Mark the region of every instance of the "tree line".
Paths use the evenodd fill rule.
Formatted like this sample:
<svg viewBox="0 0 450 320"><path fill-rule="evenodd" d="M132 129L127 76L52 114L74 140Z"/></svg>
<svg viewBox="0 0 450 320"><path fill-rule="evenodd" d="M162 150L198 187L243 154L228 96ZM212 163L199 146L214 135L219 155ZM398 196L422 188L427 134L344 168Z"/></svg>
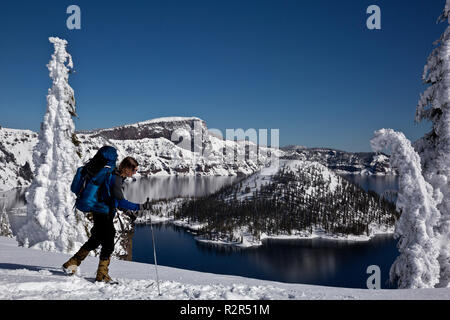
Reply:
<svg viewBox="0 0 450 320"><path fill-rule="evenodd" d="M380 225L393 226L399 214L395 209L395 204L379 197L374 191L365 192L360 186L351 183L344 179L340 179L334 191L330 192L330 180L325 180L319 170L310 167L294 170L282 169L263 185L254 189L250 196L243 197L239 195L250 193L250 185L243 186L243 182L224 187L214 194L184 202L181 206L174 208L173 214L175 219L187 218L189 223L202 223L206 225L198 232L204 237L210 239L225 239L229 241L242 241L234 231L244 226L257 240L263 232L269 235L292 234L293 230L313 232L318 227L331 234L357 235L370 234L369 225L374 222Z"/></svg>

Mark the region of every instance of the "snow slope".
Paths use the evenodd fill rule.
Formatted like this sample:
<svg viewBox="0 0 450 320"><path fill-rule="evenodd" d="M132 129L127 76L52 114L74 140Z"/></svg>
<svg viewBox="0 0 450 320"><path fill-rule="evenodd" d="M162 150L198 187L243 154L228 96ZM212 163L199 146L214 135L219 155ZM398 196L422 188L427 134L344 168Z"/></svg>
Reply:
<svg viewBox="0 0 450 320"><path fill-rule="evenodd" d="M110 267L110 275L119 282L118 286L93 282L98 261L95 257L87 257L80 269L81 277L71 277L64 275L59 266L69 258L69 255L19 247L13 238L0 237L0 300L15 300L19 299L34 300L103 300L107 299L122 300L223 300L293 300L330 299L337 300L360 299L368 300L395 299L416 299L445 300L450 299L450 288L428 289L387 290L351 289L298 284L290 284L239 277L198 272L162 266L158 266L161 296L158 295L155 279L155 270L153 265L119 260L112 260Z"/></svg>

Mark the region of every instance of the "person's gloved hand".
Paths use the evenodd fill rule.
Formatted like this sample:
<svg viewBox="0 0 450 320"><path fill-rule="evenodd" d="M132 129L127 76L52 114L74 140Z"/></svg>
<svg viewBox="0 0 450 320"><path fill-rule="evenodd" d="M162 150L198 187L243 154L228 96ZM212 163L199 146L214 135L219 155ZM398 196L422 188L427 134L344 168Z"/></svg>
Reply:
<svg viewBox="0 0 450 320"><path fill-rule="evenodd" d="M141 204L140 205L139 211L150 210L151 208L151 204L149 198L147 198L147 201L145 203Z"/></svg>
<svg viewBox="0 0 450 320"><path fill-rule="evenodd" d="M123 213L131 219L131 222L134 222L137 218L137 212L131 211L125 211L127 212Z"/></svg>

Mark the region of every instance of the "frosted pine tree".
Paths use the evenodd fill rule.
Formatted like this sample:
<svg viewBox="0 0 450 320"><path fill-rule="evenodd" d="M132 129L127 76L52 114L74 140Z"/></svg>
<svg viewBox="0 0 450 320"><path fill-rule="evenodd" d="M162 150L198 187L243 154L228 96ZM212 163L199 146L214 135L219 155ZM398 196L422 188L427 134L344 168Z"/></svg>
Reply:
<svg viewBox="0 0 450 320"><path fill-rule="evenodd" d="M422 178L428 183L426 188L428 196L423 195L416 198L414 207L406 206L403 210L402 215L408 215L412 220L415 214L404 210L417 210L418 206L425 207L435 206L439 217L433 227L433 239L429 239L430 243L437 245L439 252L437 260L439 264L439 282L434 286L441 287L450 286L450 26L447 26L446 30L434 44L436 46L429 56L423 72L422 81L429 86L421 95L416 110L415 121L420 122L424 120L431 121L432 127L431 131L415 143L414 147L420 159L422 175L412 174L410 169L403 170L403 174L409 177L404 181L411 185L400 188L399 195L413 189L422 184ZM399 258L391 269L391 274L400 277L407 277L413 275L409 269L407 273L401 272L401 268L411 268L407 263L408 259L402 258L405 263L402 267ZM450 24L450 0L447 0L443 11L437 22L446 21ZM398 143L399 137L385 131L384 138L389 140L392 145ZM403 157L403 161L407 163L407 159L403 156L395 154L405 148L393 148L393 157ZM431 250L424 263L432 260L435 252ZM415 218L419 222L426 218L418 214ZM418 253L417 249L407 252L413 255ZM409 279L405 278L399 282L408 283ZM408 231L413 233L417 231L414 227ZM404 143L409 143L403 135ZM415 239L412 235L406 236L411 239ZM432 233L427 231L427 235L431 237ZM408 230L404 228L400 232L405 232ZM431 225L427 223L427 230ZM434 223L434 218L429 221ZM421 281L416 279L417 284ZM378 132L378 136L382 133Z"/></svg>
<svg viewBox="0 0 450 320"><path fill-rule="evenodd" d="M54 53L48 65L52 86L49 90L47 97L47 110L40 130L38 142L33 152L33 161L35 165L35 177L26 193L27 207L27 221L17 234L17 238L20 244L27 247L39 248L44 250L64 252L72 252L80 247L87 239L84 222L77 217L73 209L75 198L70 189L71 182L76 169L80 165L80 161L75 144L74 125L72 116L76 115L74 93L68 82L69 74L73 67L72 56L66 51L67 41L52 37L48 39L54 46Z"/></svg>
<svg viewBox="0 0 450 320"><path fill-rule="evenodd" d="M10 224L8 214L4 205L0 210L0 236L11 237L12 239L13 235Z"/></svg>
<svg viewBox="0 0 450 320"><path fill-rule="evenodd" d="M439 254L439 244L434 230L440 218L440 213L436 207L436 203L433 197L433 187L427 183L422 175L421 165L419 156L413 148L409 140L402 134L390 129L383 129L376 132L371 142L373 150L378 151L389 148L392 152L390 161L392 166L398 169L399 175L399 190L396 206L401 215L395 226L395 237L399 239L398 247L400 254L391 267L390 274L391 281L396 281L399 288L422 288L433 287L439 282L439 264L437 259Z"/></svg>
<svg viewBox="0 0 450 320"><path fill-rule="evenodd" d="M423 171L425 178L434 188L434 198L437 203L437 207L441 214L441 219L437 230L442 240L439 259L440 265L440 286L448 286L450 282L450 25L435 43L436 47L431 53L424 68L422 79L425 84L429 85L425 91L421 94L416 111L415 121L420 122L425 119L432 122L432 130L414 144L421 158ZM439 23L446 20L449 24L450 0L447 0L442 15L438 18Z"/></svg>

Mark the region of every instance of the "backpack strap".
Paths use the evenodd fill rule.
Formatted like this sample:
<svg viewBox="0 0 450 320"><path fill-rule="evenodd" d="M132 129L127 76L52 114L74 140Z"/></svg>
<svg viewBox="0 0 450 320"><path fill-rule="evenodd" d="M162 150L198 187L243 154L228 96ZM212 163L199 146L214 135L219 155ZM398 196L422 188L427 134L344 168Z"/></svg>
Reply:
<svg viewBox="0 0 450 320"><path fill-rule="evenodd" d="M106 174L105 180L104 182L106 186L106 190L107 192L108 198L111 198L110 181L112 175L112 171L114 170L108 170L108 172ZM107 167L110 169L112 168L109 166L104 166Z"/></svg>
<svg viewBox="0 0 450 320"><path fill-rule="evenodd" d="M110 166L106 165L101 170L96 176L92 178L93 182L97 185L102 186L98 189L97 194L97 199L101 202L107 201L107 200L111 198L111 194L109 182L110 176L112 171ZM103 189L104 191L101 190ZM106 190L106 195L105 193Z"/></svg>

